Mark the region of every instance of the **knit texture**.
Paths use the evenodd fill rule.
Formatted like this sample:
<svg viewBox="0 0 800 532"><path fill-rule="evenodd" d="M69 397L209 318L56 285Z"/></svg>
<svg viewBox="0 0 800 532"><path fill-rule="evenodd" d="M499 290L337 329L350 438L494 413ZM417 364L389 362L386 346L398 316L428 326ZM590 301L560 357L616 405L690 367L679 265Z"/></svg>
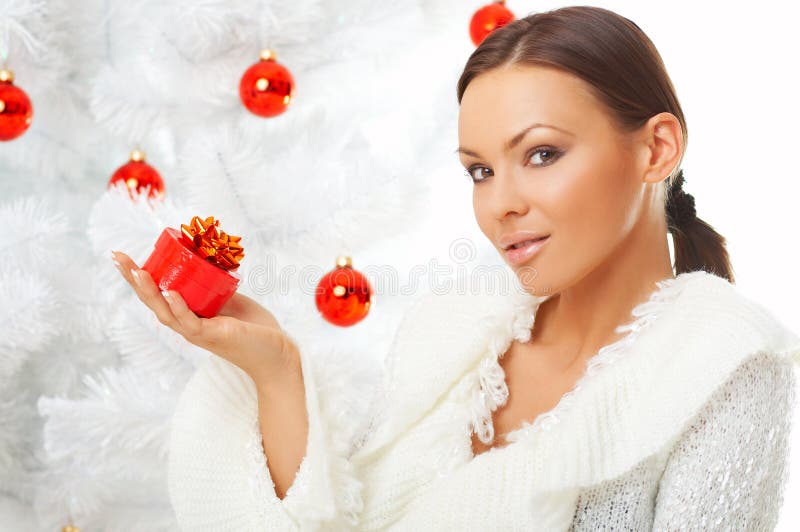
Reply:
<svg viewBox="0 0 800 532"><path fill-rule="evenodd" d="M365 406L364 393L343 371L300 347L310 431L305 456L286 498L277 499L260 442L254 384L241 370L216 356L198 370L182 395L173 420L168 477L173 507L183 530L553 530L640 529L651 522L657 530L713 529L717 522L759 531L775 524L786 477L787 444L795 398L794 364L800 362L800 339L763 308L720 277L699 270L660 281L649 298L632 310L632 321L617 328L624 336L589 359L584 375L553 409L506 435L506 445L472 456L471 432L486 442L492 440L491 412L506 403L508 392L499 359L514 340L529 340L538 306L543 300L516 289L510 294L430 294L411 308L397 331L378 397Z"/></svg>
<svg viewBox="0 0 800 532"><path fill-rule="evenodd" d="M715 392L701 411L696 414L676 445L646 459L629 472L581 492L570 531L591 532L602 530L704 531L723 530L770 531L775 529L784 500L783 493L789 474L787 459L791 429L791 413L796 406L796 378L792 362L786 358L763 353L750 358L736 369L726 383Z"/></svg>

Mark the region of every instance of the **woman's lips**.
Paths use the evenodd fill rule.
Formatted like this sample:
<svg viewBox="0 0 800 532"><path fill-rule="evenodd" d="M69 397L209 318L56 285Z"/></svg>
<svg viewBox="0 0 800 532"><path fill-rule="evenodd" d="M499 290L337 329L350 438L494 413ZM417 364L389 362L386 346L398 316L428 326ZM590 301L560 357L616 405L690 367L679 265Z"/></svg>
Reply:
<svg viewBox="0 0 800 532"><path fill-rule="evenodd" d="M539 250L543 246L549 241L550 236L534 241L530 241L518 249L510 248L504 251L507 261L513 265L519 265L525 262L535 255Z"/></svg>

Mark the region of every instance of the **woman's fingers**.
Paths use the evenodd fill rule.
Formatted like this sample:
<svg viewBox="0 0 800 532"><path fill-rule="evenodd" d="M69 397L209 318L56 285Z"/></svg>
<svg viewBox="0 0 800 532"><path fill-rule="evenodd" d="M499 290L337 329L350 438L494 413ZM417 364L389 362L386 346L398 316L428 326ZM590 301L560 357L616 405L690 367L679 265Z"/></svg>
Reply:
<svg viewBox="0 0 800 532"><path fill-rule="evenodd" d="M180 323L174 315L169 305L147 271L138 268L131 258L121 252L113 252L112 257L124 278L131 284L140 300L151 309L161 323L183 334Z"/></svg>
<svg viewBox="0 0 800 532"><path fill-rule="evenodd" d="M191 310L177 291L171 290L166 290L161 292L170 308L174 317L180 325L184 335L188 339L191 337L198 337L202 335L204 324L203 319L199 317Z"/></svg>
<svg viewBox="0 0 800 532"><path fill-rule="evenodd" d="M142 302L152 310L161 323L183 334L180 324L174 315L170 306L148 272L141 269L134 269L130 272L133 277L136 292Z"/></svg>
<svg viewBox="0 0 800 532"><path fill-rule="evenodd" d="M136 289L133 276L131 274L131 269L138 269L138 267L130 257L124 253L119 251L112 251L112 259L115 265L125 280L129 283Z"/></svg>

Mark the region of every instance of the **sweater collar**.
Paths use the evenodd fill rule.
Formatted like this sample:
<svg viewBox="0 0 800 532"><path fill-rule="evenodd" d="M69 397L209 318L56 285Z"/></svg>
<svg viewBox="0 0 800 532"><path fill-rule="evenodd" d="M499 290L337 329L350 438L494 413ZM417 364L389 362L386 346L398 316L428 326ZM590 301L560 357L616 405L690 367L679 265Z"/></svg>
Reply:
<svg viewBox="0 0 800 532"><path fill-rule="evenodd" d="M510 294L505 291L485 291L449 292L445 294L430 293L422 297L408 309L396 332L386 362L383 382L379 385L377 411L380 420L375 432L357 454L365 457L390 442L426 413L445 392L474 367L478 360L488 352L499 353L507 349L513 338L528 341L535 318L535 308L549 296L531 296L513 277Z"/></svg>
<svg viewBox="0 0 800 532"><path fill-rule="evenodd" d="M629 331L626 336L602 349L588 361L586 373L554 409L513 433L509 440L537 447L540 486L554 488L595 482L624 471L679 431L680 425L746 356L764 350L791 355L800 362L800 340L762 307L741 295L728 281L705 271L694 271L660 281L648 300L632 309L633 321L618 327L617 332ZM358 455L367 456L392 441L428 412L442 396L471 372L477 371L481 360L496 359L506 351L513 340L528 341L538 306L550 296L532 296L516 283L511 295L486 293L427 295L411 308L398 330L387 364L381 424ZM605 448L602 459L594 463L599 451L588 447L588 441L607 441L594 431L622 431L629 436ZM664 423L649 423L655 407ZM553 453L567 458L565 464L553 458ZM476 459L505 449L499 448L479 455ZM670 375L670 384L664 385L664 375ZM537 436L546 428L546 438Z"/></svg>

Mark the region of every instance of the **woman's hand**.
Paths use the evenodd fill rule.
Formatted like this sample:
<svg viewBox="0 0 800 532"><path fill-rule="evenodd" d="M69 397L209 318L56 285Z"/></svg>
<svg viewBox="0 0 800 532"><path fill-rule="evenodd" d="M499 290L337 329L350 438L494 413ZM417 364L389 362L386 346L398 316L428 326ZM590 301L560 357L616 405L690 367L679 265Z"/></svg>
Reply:
<svg viewBox="0 0 800 532"><path fill-rule="evenodd" d="M283 331L272 313L250 298L236 292L216 316L211 318L199 317L189 309L182 297L175 291L161 292L147 271L139 269L130 257L119 251L114 251L112 257L121 274L133 288L140 300L152 310L158 321L179 333L189 342L224 358L241 368L260 386L274 379L283 377L286 371L300 371L299 353L295 344Z"/></svg>

